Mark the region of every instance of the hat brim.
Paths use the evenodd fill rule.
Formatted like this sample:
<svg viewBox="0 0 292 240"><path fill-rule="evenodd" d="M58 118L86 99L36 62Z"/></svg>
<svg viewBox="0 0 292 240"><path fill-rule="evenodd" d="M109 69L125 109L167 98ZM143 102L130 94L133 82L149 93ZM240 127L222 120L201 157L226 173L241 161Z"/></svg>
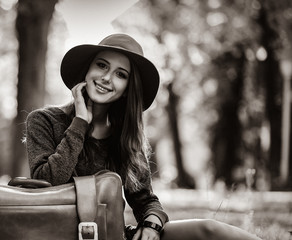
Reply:
<svg viewBox="0 0 292 240"><path fill-rule="evenodd" d="M138 69L142 85L143 95L143 110L148 109L154 100L158 90L159 86L159 74L156 68L153 63L144 57L140 55L122 48L117 47L113 47L102 45L79 45L69 50L65 55L62 61L60 70L62 79L67 87L71 89L77 84L83 81L91 63L95 57L98 52L105 50L111 50L119 52L127 56L131 62L133 62Z"/></svg>

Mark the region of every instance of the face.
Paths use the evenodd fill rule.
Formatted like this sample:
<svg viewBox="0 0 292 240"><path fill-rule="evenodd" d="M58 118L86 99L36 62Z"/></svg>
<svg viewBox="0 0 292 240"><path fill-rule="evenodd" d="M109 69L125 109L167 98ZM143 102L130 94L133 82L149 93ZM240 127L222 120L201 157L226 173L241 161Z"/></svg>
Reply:
<svg viewBox="0 0 292 240"><path fill-rule="evenodd" d="M86 83L87 81L86 89L91 100L95 103L104 104L108 104L113 102L117 100L124 95L128 84L131 69L129 59L124 55L120 53L113 51L107 50L98 53L93 61L90 66L85 78Z"/></svg>

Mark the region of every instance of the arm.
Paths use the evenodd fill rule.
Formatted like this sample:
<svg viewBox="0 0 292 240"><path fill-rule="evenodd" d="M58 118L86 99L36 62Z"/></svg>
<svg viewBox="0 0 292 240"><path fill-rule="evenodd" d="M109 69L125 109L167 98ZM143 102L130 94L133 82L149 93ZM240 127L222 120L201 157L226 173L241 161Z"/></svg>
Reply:
<svg viewBox="0 0 292 240"><path fill-rule="evenodd" d="M143 223L145 220L156 224L163 227L168 220L168 215L164 212L159 200L152 190L151 181L150 171L149 169L146 175L141 181L145 187L137 192L130 192L125 189L125 196L130 206L132 207L134 215L138 223L138 227L136 232L134 236L133 235L133 240L137 240L141 238L144 239L159 239L159 232L149 227L145 227Z"/></svg>
<svg viewBox="0 0 292 240"><path fill-rule="evenodd" d="M62 184L68 182L70 179L78 161L78 156L82 150L85 134L88 126L87 122L79 118L75 117L70 125L64 133L63 138L60 143L55 143L53 124L43 111L35 111L30 113L27 119L27 125L26 138L28 157L32 178L43 179L48 181L54 185Z"/></svg>
<svg viewBox="0 0 292 240"><path fill-rule="evenodd" d="M151 184L151 181L150 170L149 170L146 176L141 179L141 182L143 182L145 187L139 191L137 192L131 192L126 189L125 190L125 196L127 201L129 205L133 210L133 213L135 217L137 222L139 223L147 219L147 220L155 222L163 226L168 220L168 216L167 215L164 211L158 198L153 192ZM159 219L158 223L157 219ZM156 220L153 219L156 218Z"/></svg>

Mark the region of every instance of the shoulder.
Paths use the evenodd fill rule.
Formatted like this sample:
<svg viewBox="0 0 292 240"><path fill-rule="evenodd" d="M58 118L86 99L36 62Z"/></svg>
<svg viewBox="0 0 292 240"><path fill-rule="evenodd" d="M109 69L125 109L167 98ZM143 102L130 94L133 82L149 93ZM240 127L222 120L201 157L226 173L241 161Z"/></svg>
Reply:
<svg viewBox="0 0 292 240"><path fill-rule="evenodd" d="M47 123L53 124L60 123L64 123L64 124L68 121L68 117L67 116L60 108L56 107L44 107L46 108L42 108L34 110L28 114L26 122L28 124L32 122Z"/></svg>

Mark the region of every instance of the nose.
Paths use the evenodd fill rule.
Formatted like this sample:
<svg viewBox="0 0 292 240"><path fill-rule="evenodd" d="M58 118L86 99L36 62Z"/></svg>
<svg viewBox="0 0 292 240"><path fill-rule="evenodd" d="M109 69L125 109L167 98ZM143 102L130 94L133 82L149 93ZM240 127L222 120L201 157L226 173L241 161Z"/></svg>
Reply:
<svg viewBox="0 0 292 240"><path fill-rule="evenodd" d="M111 74L112 73L108 72L101 77L103 83L109 84L111 81Z"/></svg>
<svg viewBox="0 0 292 240"><path fill-rule="evenodd" d="M110 74L106 74L102 76L101 79L103 83L109 84L111 81L111 75Z"/></svg>

